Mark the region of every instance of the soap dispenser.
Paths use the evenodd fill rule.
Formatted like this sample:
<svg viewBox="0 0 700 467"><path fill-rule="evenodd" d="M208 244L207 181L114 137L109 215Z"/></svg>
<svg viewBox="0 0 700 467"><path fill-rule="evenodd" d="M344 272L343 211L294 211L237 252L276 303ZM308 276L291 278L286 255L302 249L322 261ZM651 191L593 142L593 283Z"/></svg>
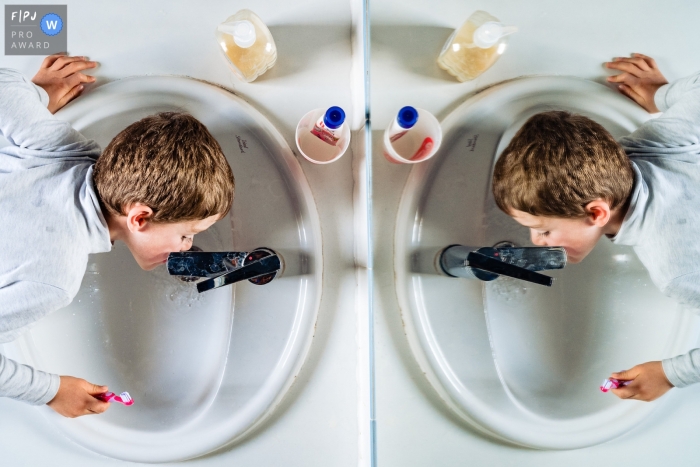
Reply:
<svg viewBox="0 0 700 467"><path fill-rule="evenodd" d="M218 26L216 32L216 38L234 74L240 79L247 82L251 82L264 73L275 64L277 57L277 50L272 36L269 30L257 15L250 10L244 9L231 16Z"/></svg>
<svg viewBox="0 0 700 467"><path fill-rule="evenodd" d="M438 65L462 82L476 78L494 64L505 50L508 37L507 36L517 31L517 27L504 25L496 18L484 11L475 11L460 28L455 31L445 44L437 61Z"/></svg>

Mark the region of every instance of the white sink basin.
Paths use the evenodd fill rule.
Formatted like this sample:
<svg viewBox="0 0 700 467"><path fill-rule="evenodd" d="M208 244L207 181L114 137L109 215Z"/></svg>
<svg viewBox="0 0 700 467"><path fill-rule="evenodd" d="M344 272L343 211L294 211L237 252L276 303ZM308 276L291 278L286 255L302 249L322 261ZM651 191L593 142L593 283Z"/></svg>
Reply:
<svg viewBox="0 0 700 467"><path fill-rule="evenodd" d="M451 408L480 431L515 444L544 449L573 449L600 443L620 435L641 422L660 402L619 401L614 395L601 393L597 387L609 374L644 362L669 357L688 350L697 337L698 319L658 292L631 248L616 246L604 238L583 262L549 274L557 278L551 288L502 277L490 283L438 275L433 264L436 253L447 245L491 246L505 239L529 247L529 231L498 210L491 194L491 174L496 158L525 120L539 111L559 109L587 115L605 126L616 138L628 134L650 116L636 105L603 85L579 79L559 77L533 77L503 83L470 98L443 121L444 140L438 154L429 162L417 165L411 172L400 205L397 221L395 263L398 297L411 349L434 388Z"/></svg>
<svg viewBox="0 0 700 467"><path fill-rule="evenodd" d="M111 253L92 256L80 291L71 305L42 320L17 344L25 361L47 371L81 377L95 383L108 385L113 392L129 391L136 403L129 408L114 404L104 415L65 420L46 407L47 414L66 435L85 447L108 456L134 461L159 462L179 460L203 455L238 438L260 422L276 407L299 371L311 343L321 294L322 260L320 226L313 197L299 165L282 136L260 113L231 92L203 82L179 77L138 77L112 82L75 101L58 114L86 136L95 139L104 148L115 135L133 121L160 111L185 110L203 122L222 146L236 177L236 194L231 214L195 238L195 244L207 251L249 251L258 247L269 247L280 253L287 265L283 276L262 287L245 282L197 295L195 287L168 275L164 266L148 273L140 269L125 246L118 244Z"/></svg>

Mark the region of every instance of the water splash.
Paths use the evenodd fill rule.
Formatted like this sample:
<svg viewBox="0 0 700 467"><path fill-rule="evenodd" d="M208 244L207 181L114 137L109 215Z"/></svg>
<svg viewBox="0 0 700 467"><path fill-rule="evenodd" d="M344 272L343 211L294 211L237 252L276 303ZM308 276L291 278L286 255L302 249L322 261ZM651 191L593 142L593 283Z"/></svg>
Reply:
<svg viewBox="0 0 700 467"><path fill-rule="evenodd" d="M160 288L166 299L174 305L173 310L178 310L183 311L182 308L192 308L192 306L200 304L203 300L203 296L197 291L195 282L184 282L176 277L169 275L166 268L158 268L152 272L156 284Z"/></svg>
<svg viewBox="0 0 700 467"><path fill-rule="evenodd" d="M493 296L509 302L520 300L528 293L527 283L523 281L505 276L502 276L495 280L485 283L484 295L489 294Z"/></svg>

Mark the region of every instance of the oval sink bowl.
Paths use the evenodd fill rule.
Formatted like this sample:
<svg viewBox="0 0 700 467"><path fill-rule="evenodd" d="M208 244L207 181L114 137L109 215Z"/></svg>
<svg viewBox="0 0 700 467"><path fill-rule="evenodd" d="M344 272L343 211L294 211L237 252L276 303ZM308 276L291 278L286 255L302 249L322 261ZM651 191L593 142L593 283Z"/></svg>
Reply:
<svg viewBox="0 0 700 467"><path fill-rule="evenodd" d="M558 109L586 115L604 125L616 138L627 135L650 117L640 107L603 85L581 79L558 77L531 77L503 83L471 97L443 121L443 145L433 160L413 168L406 185L397 219L395 262L397 294L410 346L424 373L444 401L460 416L483 433L518 445L542 449L573 449L608 441L642 422L660 402L622 401L610 393L600 393L599 384L613 372L687 351L697 336L697 318L658 291L631 248L614 245L604 238L583 262L545 273L557 278L551 288L502 277L492 282L453 278L437 273L434 261L439 250L449 245L490 246L508 240L520 246L531 246L528 231L497 209L491 193L491 173L497 157L527 118L538 112Z"/></svg>
<svg viewBox="0 0 700 467"><path fill-rule="evenodd" d="M231 213L204 233L196 235L194 243L206 251L247 251L266 246L281 254L286 264L284 275L261 287L245 282L199 294L194 285L169 276L164 266L147 273L139 268L127 248L118 242L111 253L92 255L80 290L71 305L45 318L18 342L22 357L37 367L58 374L71 375L109 386L112 392L128 391L136 402L129 408L114 403L104 415L66 419L46 408L47 415L66 435L83 446L110 457L143 462L176 461L203 455L243 436L272 412L293 382L311 345L321 293L322 264L320 225L312 193L298 163L283 137L262 115L242 99L224 89L197 80L175 77L135 77L108 83L76 101L57 114L89 138L95 139L103 148L122 129L141 118L162 111L187 111L204 123L222 147L237 179L235 199Z"/></svg>

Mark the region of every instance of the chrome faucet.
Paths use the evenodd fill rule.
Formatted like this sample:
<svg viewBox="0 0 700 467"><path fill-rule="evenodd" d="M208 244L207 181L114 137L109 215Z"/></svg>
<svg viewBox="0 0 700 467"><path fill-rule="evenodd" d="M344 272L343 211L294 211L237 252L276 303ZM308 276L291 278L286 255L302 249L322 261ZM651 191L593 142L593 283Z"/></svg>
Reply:
<svg viewBox="0 0 700 467"><path fill-rule="evenodd" d="M451 245L442 250L439 255L439 265L442 272L452 277L474 278L484 281L492 281L502 275L511 277L546 286L551 286L555 278L536 272L541 270L561 269L566 265L567 259L566 252L563 247L515 247L512 243L502 242L493 247L470 247L459 245Z"/></svg>
<svg viewBox="0 0 700 467"><path fill-rule="evenodd" d="M282 258L273 250L266 248L259 248L249 252L217 252L187 251L170 253L167 260L167 268L170 275L178 276L181 280L190 282L205 278L196 284L199 293L246 280L257 285L267 284L282 273L284 264Z"/></svg>

